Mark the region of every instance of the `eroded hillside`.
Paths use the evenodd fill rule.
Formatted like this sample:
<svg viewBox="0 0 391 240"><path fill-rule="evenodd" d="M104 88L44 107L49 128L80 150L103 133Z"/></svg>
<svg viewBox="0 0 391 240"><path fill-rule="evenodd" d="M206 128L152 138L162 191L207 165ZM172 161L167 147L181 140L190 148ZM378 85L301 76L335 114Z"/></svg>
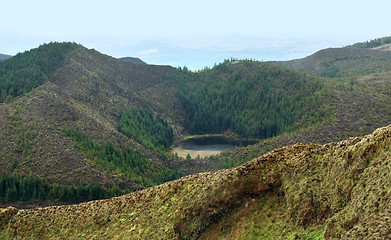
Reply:
<svg viewBox="0 0 391 240"><path fill-rule="evenodd" d="M391 126L376 130L373 134L324 145L304 144L297 144L277 149L270 152L234 169L196 174L131 194L111 199L84 203L77 205L52 207L28 210L19 210L11 209L3 210L0 236L8 238L51 239L90 238L111 239L115 238L136 239L255 239L261 238L282 239L372 239L385 239L391 237L390 225L391 173L390 147L391 141Z"/></svg>

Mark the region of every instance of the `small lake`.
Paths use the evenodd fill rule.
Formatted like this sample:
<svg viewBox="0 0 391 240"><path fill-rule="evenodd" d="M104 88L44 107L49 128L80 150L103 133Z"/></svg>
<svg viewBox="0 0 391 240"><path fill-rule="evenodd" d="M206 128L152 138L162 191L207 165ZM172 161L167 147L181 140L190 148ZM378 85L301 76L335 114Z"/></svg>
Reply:
<svg viewBox="0 0 391 240"><path fill-rule="evenodd" d="M198 155L202 158L217 154L223 151L231 150L238 146L244 146L248 145L253 142L245 140L240 141L224 136L216 135L198 136L188 138L177 143L175 147L171 150L173 154L177 153L179 157L186 158L189 153L192 158L196 158Z"/></svg>

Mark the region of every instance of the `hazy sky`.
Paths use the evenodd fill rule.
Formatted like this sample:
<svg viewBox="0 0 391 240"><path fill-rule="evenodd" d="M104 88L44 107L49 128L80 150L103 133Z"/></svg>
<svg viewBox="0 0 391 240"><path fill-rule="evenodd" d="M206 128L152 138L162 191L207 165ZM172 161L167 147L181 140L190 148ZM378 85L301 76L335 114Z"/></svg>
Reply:
<svg viewBox="0 0 391 240"><path fill-rule="evenodd" d="M391 1L331 0L325 1L303 0L239 0L235 1L225 0L199 0L195 1L163 0L139 0L135 1L115 0L106 1L74 0L63 1L47 0L2 0L1 7L0 36L0 53L15 54L38 46L43 43L53 41L73 41L81 44L88 48L94 48L103 53L117 57L126 56L139 57L148 63L199 68L221 62L226 58L250 58L260 60L283 60L303 57L323 48L330 47L340 47L348 44L391 35L391 13Z"/></svg>

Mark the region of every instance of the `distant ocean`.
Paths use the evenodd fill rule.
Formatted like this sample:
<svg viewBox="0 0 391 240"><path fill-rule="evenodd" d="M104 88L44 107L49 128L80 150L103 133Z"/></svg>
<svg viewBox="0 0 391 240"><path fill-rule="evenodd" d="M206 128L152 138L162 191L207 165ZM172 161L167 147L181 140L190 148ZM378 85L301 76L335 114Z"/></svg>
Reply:
<svg viewBox="0 0 391 240"><path fill-rule="evenodd" d="M132 47L131 52L136 52L134 57L138 57L149 64L168 65L175 67L181 67L185 66L190 69L197 70L207 67L211 67L222 62L226 59L251 59L261 61L282 61L303 58L312 54L322 49L332 47L342 47L351 43L347 41L328 40L304 39L262 39L236 38L223 41L222 39L214 41L211 39L209 45L201 42L198 46L196 42L186 43L178 43L166 41L148 41Z"/></svg>

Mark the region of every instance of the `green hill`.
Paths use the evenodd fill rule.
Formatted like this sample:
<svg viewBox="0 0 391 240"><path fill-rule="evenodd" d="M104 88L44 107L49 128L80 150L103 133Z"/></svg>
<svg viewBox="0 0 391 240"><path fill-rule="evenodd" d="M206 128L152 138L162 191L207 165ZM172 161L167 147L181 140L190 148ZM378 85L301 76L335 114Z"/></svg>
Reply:
<svg viewBox="0 0 391 240"><path fill-rule="evenodd" d="M66 187L71 199L78 187L92 189L89 185L98 184L102 187L103 196L109 197L110 192L117 193L117 187L124 191L133 191L162 183L189 174L237 166L275 148L298 142L312 142L320 144L369 133L378 127L387 125L391 120L390 75L386 67L377 73L339 78L324 78L273 64L246 60L228 60L212 68L196 72L164 66L127 63L74 43L50 43L20 54L0 64L3 101L0 105L0 173L5 178L22 177L4 191L3 204L7 195L23 198L22 191L15 193L13 185L17 186L33 177L38 177L42 182L36 192L47 193L58 183L57 193ZM190 134L207 134L228 133L241 137L258 139L260 143L204 159L182 159L169 153L169 146ZM379 57L373 56L381 63L384 56L379 49ZM89 196L79 194L83 200Z"/></svg>
<svg viewBox="0 0 391 240"><path fill-rule="evenodd" d="M323 50L304 59L276 64L245 60L228 60L211 68L196 72L164 66L131 63L108 56L74 43L48 43L0 63L0 205L20 204L22 208L111 198L73 205L21 210L6 207L0 211L0 238L57 239L93 238L108 239L262 239L267 237L277 239L365 239L370 236L382 239L389 237L389 165L391 126L377 130L371 135L359 137L391 122L391 85L390 52L385 44L372 48L349 47ZM251 138L260 142L207 158L184 159L171 155L168 148L190 134L225 133L242 139ZM120 197L112 198L132 191L136 192Z"/></svg>
<svg viewBox="0 0 391 240"><path fill-rule="evenodd" d="M120 239L316 239L370 239L388 239L391 235L388 229L390 222L390 160L391 126L377 130L367 136L324 145L304 144L297 144L275 150L234 169L197 174L124 196L105 200L88 202L77 205L51 207L29 210L3 209L1 213L0 237L10 239L75 239L79 238Z"/></svg>
<svg viewBox="0 0 391 240"><path fill-rule="evenodd" d="M177 74L173 77L180 90L178 95L190 121L189 131L193 134L221 133L227 131L231 131L239 135L259 139L268 138L310 126L327 120L332 113L324 104L329 97L327 89L319 78L268 63L245 60L226 60L225 62L216 66L212 69L193 73L184 69L181 74Z"/></svg>
<svg viewBox="0 0 391 240"><path fill-rule="evenodd" d="M136 64L146 64L145 62L138 58L130 57L122 57L124 58L119 58L120 60Z"/></svg>

